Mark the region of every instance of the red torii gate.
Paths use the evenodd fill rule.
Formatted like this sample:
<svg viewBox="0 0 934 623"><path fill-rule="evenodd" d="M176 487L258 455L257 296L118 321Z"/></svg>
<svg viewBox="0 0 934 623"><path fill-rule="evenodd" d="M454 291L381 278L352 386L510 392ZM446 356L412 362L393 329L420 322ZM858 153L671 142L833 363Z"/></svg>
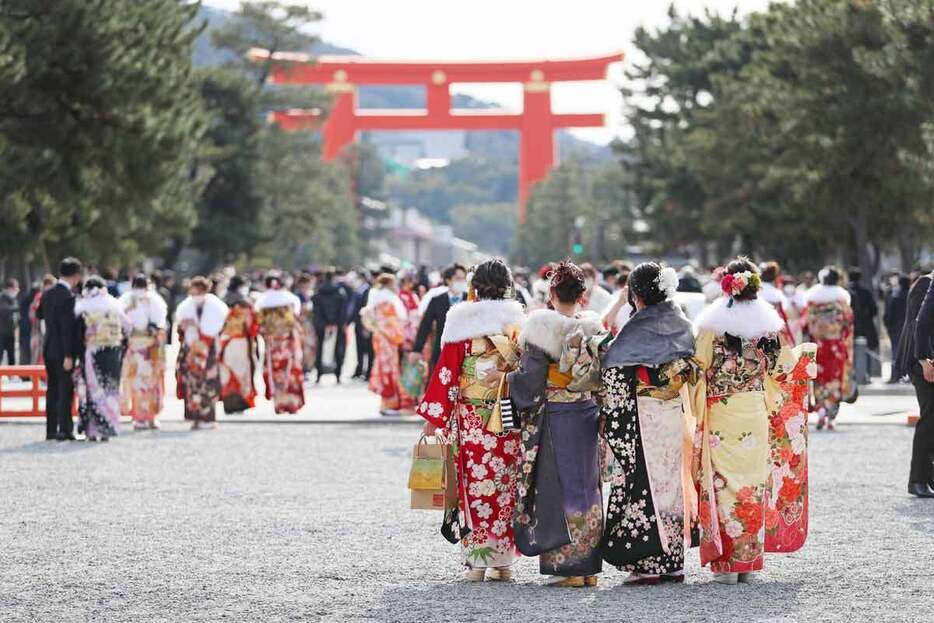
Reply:
<svg viewBox="0 0 934 623"><path fill-rule="evenodd" d="M554 114L551 109L551 83L566 81L604 80L608 64L622 60L622 53L591 58L560 60L442 62L418 61L389 61L350 56L321 56L313 59L308 54L278 52L271 54L272 66L269 80L275 84L324 84L334 97L333 104L322 128L324 160L332 160L353 140L359 130L518 130L520 135L519 174L519 222L525 221L525 205L531 185L547 176L554 165L555 157L554 129L571 127L602 127L605 123L603 113L571 114ZM521 82L524 88L524 107L521 113L509 114L483 109L451 110L450 83L504 83ZM358 109L356 99L357 86L370 84L425 85L427 110L392 110ZM272 112L272 120L288 130L315 128L320 125L321 111L301 109ZM269 50L253 49L247 54L254 62L269 62Z"/></svg>

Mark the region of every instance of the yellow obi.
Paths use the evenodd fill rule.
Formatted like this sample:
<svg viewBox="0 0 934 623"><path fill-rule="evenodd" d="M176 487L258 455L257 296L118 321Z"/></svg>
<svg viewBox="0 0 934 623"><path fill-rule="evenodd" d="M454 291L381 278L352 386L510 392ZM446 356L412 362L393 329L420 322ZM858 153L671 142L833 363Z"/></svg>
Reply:
<svg viewBox="0 0 934 623"><path fill-rule="evenodd" d="M507 364L506 360L492 342L486 338L476 338L469 341L468 353L464 359L460 381L460 392L462 397L473 400L492 401L497 399L497 386L489 387L480 381L490 370L506 368Z"/></svg>
<svg viewBox="0 0 934 623"><path fill-rule="evenodd" d="M85 335L85 342L88 347L112 347L121 346L123 337L121 320L115 313L103 311L84 312L84 319L86 328Z"/></svg>
<svg viewBox="0 0 934 623"><path fill-rule="evenodd" d="M567 388L573 380L573 375L569 372L561 372L558 363L550 363L548 367L548 373L546 391L546 397L547 401L557 403L571 403L591 399L593 394L589 391L583 392L579 392L568 390Z"/></svg>

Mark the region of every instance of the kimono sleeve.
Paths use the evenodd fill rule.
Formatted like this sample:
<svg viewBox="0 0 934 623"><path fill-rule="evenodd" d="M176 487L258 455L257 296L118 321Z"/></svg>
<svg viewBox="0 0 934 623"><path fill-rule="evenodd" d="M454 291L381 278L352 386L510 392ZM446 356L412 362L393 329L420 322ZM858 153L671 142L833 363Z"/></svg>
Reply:
<svg viewBox="0 0 934 623"><path fill-rule="evenodd" d="M431 424L439 428L446 428L456 406L459 395L459 379L465 355L466 341L444 344L434 369L433 373L417 411L420 416Z"/></svg>
<svg viewBox="0 0 934 623"><path fill-rule="evenodd" d="M531 410L541 405L545 397L550 358L544 351L532 345L527 345L526 350L522 353L519 363L518 369L508 374L509 394L516 408L520 412Z"/></svg>
<svg viewBox="0 0 934 623"><path fill-rule="evenodd" d="M384 335L389 342L396 346L401 345L404 341L404 334L402 324L402 320L396 314L393 309L382 314L378 319L377 329Z"/></svg>

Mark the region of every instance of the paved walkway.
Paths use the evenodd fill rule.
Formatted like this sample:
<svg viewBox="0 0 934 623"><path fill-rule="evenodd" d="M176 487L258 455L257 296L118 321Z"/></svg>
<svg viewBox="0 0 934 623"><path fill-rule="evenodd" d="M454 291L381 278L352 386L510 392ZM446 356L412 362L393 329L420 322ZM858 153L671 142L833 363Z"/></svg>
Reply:
<svg viewBox="0 0 934 623"><path fill-rule="evenodd" d="M129 432L107 444L37 442L37 426L0 427L0 464L3 480L0 520L0 621L49 622L94 621L390 621L394 622L635 621L928 622L934 620L934 501L912 499L904 493L911 432L906 426L842 426L837 432L812 435L812 522L809 543L797 554L768 556L760 584L734 587L710 584L707 572L699 569L695 550L688 557L687 585L637 588L622 586L623 573L607 568L596 591L544 588L534 560L522 560L515 585L460 583L458 547L447 544L438 533L438 513L408 510L405 482L416 431L411 427L255 425L224 426L215 431L189 431L182 422L168 422L161 432Z"/></svg>

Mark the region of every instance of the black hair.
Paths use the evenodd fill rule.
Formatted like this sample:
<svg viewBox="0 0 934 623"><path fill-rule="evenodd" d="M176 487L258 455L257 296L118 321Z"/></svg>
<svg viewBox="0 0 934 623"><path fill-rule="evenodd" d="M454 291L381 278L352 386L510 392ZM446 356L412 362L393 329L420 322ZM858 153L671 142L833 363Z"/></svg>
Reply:
<svg viewBox="0 0 934 623"><path fill-rule="evenodd" d="M559 301L566 304L575 303L579 300L586 290L585 275L583 269L569 260L570 259L566 259L556 265L550 276L550 286L554 291Z"/></svg>
<svg viewBox="0 0 934 623"><path fill-rule="evenodd" d="M132 281L131 287L137 289L142 289L147 288L149 284L149 280L145 274L141 273L135 275Z"/></svg>
<svg viewBox="0 0 934 623"><path fill-rule="evenodd" d="M282 276L276 272L269 272L265 278L264 282L267 289L271 289L282 286L283 282Z"/></svg>
<svg viewBox="0 0 934 623"><path fill-rule="evenodd" d="M59 266L59 275L62 277L71 277L80 274L82 270L82 264L77 258L71 257L67 257L62 260Z"/></svg>
<svg viewBox="0 0 934 623"><path fill-rule="evenodd" d="M740 256L726 265L724 274L733 274L749 272L758 276L759 272L758 267L746 257ZM757 299L758 295L759 285L751 281L741 292L732 297L737 301L749 301Z"/></svg>
<svg viewBox="0 0 934 623"><path fill-rule="evenodd" d="M662 269L661 265L655 262L644 262L639 264L630 272L628 283L630 295L630 303L635 307L632 295L637 295L646 306L655 305L666 300L667 296L665 292L660 289L658 280Z"/></svg>
<svg viewBox="0 0 934 623"><path fill-rule="evenodd" d="M778 262L772 261L765 262L760 266L761 272L761 280L766 283L774 283L781 274L780 266Z"/></svg>
<svg viewBox="0 0 934 623"><path fill-rule="evenodd" d="M855 267L848 270L848 277L849 281L853 284L859 284L862 280L863 274L861 269Z"/></svg>
<svg viewBox="0 0 934 623"><path fill-rule="evenodd" d="M820 281L822 285L834 286L839 284L842 275L838 269L832 266L826 266L820 273Z"/></svg>
<svg viewBox="0 0 934 623"><path fill-rule="evenodd" d="M14 288L18 288L19 286L17 279L11 277L6 279L5 284L5 288L9 289Z"/></svg>
<svg viewBox="0 0 934 623"><path fill-rule="evenodd" d="M86 290L94 288L106 289L107 285L104 279L98 275L94 275L87 278L84 283L82 290Z"/></svg>
<svg viewBox="0 0 934 623"><path fill-rule="evenodd" d="M441 275L442 279L445 284L449 284L456 274L458 270L462 271L466 274L467 270L465 266L455 263L443 269Z"/></svg>
<svg viewBox="0 0 934 623"><path fill-rule="evenodd" d="M479 264L475 267L471 285L478 300L501 300L506 298L513 284L511 272L508 266L500 258L494 258Z"/></svg>

